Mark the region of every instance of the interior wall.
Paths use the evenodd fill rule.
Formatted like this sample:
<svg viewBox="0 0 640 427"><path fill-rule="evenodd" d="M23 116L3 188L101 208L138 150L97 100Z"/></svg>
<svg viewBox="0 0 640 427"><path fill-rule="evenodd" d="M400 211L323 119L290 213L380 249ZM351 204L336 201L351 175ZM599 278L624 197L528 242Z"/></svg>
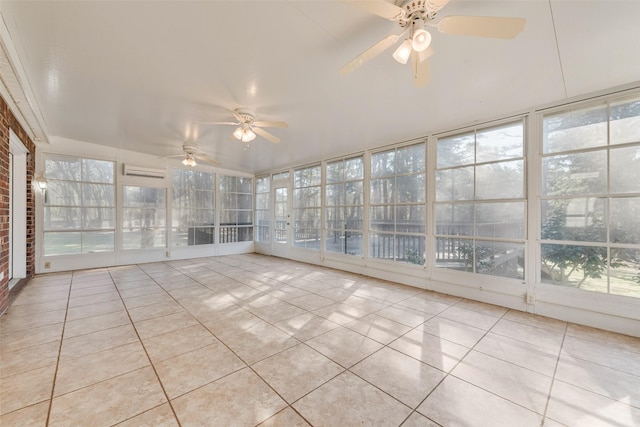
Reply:
<svg viewBox="0 0 640 427"><path fill-rule="evenodd" d="M26 219L26 277L13 287L12 292L17 292L31 277L35 272L35 203L33 189L31 184L34 173L36 147L34 143L18 122L5 100L0 96L0 248L0 313L4 312L9 305L11 296L9 290L9 263L10 259L9 236L10 229L9 218L9 209L10 205L9 194L9 183L10 177L9 164L10 142L10 129L16 134L28 150L27 163L26 202L27 200Z"/></svg>

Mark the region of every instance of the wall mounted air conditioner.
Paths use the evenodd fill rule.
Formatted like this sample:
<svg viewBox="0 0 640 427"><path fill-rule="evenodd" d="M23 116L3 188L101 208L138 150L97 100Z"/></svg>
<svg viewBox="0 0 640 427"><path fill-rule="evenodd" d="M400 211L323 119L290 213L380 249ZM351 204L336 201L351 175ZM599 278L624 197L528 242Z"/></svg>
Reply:
<svg viewBox="0 0 640 427"><path fill-rule="evenodd" d="M134 176L152 178L157 178L161 179L165 178L166 170L135 166L127 164L124 164L123 171L124 176Z"/></svg>

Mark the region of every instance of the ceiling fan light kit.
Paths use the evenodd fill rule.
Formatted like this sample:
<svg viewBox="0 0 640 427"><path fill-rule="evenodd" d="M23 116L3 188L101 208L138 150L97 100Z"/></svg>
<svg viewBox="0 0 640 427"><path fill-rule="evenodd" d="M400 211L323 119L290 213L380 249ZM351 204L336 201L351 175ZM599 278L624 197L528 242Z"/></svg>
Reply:
<svg viewBox="0 0 640 427"><path fill-rule="evenodd" d="M256 137L256 135L250 128L241 126L241 127L236 128L234 132L233 131L233 136L238 140L244 143L247 143L253 141Z"/></svg>
<svg viewBox="0 0 640 427"><path fill-rule="evenodd" d="M440 10L448 4L449 0L407 0L400 7L383 0L363 1L345 0L350 1L371 13L398 23L403 30L400 34L389 35L359 55L340 69L340 73L345 74L350 73L388 48L396 44L403 34L410 30L409 37L393 52L393 58L401 64L406 64L411 56L414 87L424 87L429 82L429 66L426 59L434 53L431 47L432 35L425 29L426 25L435 27L440 33L476 36L503 39L513 39L524 29L525 19L519 18L472 16L448 16L435 23L434 21Z"/></svg>
<svg viewBox="0 0 640 427"><path fill-rule="evenodd" d="M197 166L197 162L196 162L193 154L191 153L186 153L185 157L182 161L182 164L188 167L192 167Z"/></svg>
<svg viewBox="0 0 640 427"><path fill-rule="evenodd" d="M262 137L273 143L279 143L281 139L262 129L265 127L271 127L288 128L287 123L280 121L257 121L255 111L244 108L238 108L229 111L237 121L235 122L203 122L203 124L224 125L230 125L237 126L232 135L232 137L244 143L248 143L252 141L258 136Z"/></svg>

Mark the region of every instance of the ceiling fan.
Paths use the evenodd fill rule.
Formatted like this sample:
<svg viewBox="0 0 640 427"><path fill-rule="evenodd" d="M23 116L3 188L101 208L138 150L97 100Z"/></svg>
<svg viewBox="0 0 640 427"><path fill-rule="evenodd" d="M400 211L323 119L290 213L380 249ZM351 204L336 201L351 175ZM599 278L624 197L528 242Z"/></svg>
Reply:
<svg viewBox="0 0 640 427"><path fill-rule="evenodd" d="M196 159L201 161L216 166L220 164L214 160L203 154L198 154L198 145L194 142L184 142L182 146L183 154L168 156L163 158L176 158L183 157L182 164L189 167L193 167L197 165Z"/></svg>
<svg viewBox="0 0 640 427"><path fill-rule="evenodd" d="M254 111L246 108L238 108L234 110L229 110L236 120L235 122L203 122L203 124L226 125L230 125L237 126L232 135L236 139L244 143L248 143L254 140L257 134L275 144L280 142L279 138L264 130L263 127L267 127L288 128L287 122L277 121L256 121L256 115Z"/></svg>
<svg viewBox="0 0 640 427"><path fill-rule="evenodd" d="M393 54L393 58L401 64L405 64L411 56L414 86L421 87L426 85L430 77L429 65L427 60L434 52L431 46L431 35L425 28L434 26L440 33L478 36L505 39L514 39L524 28L525 18L490 17L482 16L448 16L434 22L439 11L448 4L449 0L406 0L399 6L382 0L366 1L347 0L374 14L398 23L403 30L398 34L390 34L359 55L340 69L340 73L345 74L350 73L385 50L394 45L406 34L406 38Z"/></svg>

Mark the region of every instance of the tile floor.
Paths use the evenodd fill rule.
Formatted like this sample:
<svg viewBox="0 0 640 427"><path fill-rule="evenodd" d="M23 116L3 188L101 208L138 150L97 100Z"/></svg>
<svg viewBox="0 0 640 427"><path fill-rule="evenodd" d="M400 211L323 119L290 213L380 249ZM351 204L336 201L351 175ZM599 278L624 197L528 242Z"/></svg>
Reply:
<svg viewBox="0 0 640 427"><path fill-rule="evenodd" d="M308 426L597 426L640 426L640 339L624 336L383 281L266 256L252 254L107 268L37 276L30 282L1 319L0 422L1 426Z"/></svg>

